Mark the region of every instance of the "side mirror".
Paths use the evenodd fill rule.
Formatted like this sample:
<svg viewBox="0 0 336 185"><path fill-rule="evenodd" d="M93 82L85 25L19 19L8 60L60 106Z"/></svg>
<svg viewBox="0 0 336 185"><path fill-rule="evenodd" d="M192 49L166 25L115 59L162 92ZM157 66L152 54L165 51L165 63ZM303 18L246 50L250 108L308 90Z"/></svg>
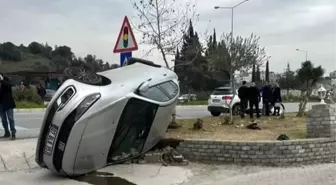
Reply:
<svg viewBox="0 0 336 185"><path fill-rule="evenodd" d="M139 86L139 87L138 89L139 93L142 93L140 94L145 93L149 90L150 86L148 81L147 81L143 83Z"/></svg>

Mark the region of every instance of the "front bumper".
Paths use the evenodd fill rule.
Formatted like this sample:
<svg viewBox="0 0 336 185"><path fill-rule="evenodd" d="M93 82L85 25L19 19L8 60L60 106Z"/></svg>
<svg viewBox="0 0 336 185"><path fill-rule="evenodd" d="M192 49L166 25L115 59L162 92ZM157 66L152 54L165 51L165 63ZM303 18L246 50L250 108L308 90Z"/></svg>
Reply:
<svg viewBox="0 0 336 185"><path fill-rule="evenodd" d="M83 90L85 87L77 82L70 80L64 83L60 88L52 99L46 111L45 117L42 124L36 150L36 157L35 159L38 165L48 169L55 173L58 173L66 175L71 175L73 172L74 164L81 137L84 131L87 120L80 118L75 120L77 107L87 95L93 92ZM74 95L70 97L63 107L61 107L58 101L64 92L66 92L72 86L75 90ZM67 158L66 163L63 162L63 158Z"/></svg>
<svg viewBox="0 0 336 185"><path fill-rule="evenodd" d="M231 110L227 107L219 106L208 106L208 111L213 112L217 112L226 113L230 111Z"/></svg>

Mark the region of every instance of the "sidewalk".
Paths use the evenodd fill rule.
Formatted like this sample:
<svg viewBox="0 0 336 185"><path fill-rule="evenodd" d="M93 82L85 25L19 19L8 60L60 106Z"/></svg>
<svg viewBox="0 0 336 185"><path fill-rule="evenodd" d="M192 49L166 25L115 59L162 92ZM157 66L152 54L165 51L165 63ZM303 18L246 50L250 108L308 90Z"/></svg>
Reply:
<svg viewBox="0 0 336 185"><path fill-rule="evenodd" d="M40 130L41 129L36 129L22 130L17 129L16 138L18 139L16 140L25 139L38 138ZM2 146L2 142L5 141L10 141L10 139L8 138L0 138L0 143ZM4 131L0 128L0 136L3 136L4 135Z"/></svg>
<svg viewBox="0 0 336 185"><path fill-rule="evenodd" d="M38 166L35 162L35 151L37 140L38 139L26 139L20 140L20 139L13 141L6 139L1 139L0 142L1 147L0 148L0 172L13 171L29 169L36 167Z"/></svg>

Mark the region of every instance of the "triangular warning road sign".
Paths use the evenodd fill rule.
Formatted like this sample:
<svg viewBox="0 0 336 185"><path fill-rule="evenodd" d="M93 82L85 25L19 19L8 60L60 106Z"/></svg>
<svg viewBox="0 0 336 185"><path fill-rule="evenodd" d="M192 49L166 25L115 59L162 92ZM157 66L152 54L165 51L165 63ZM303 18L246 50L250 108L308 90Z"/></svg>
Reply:
<svg viewBox="0 0 336 185"><path fill-rule="evenodd" d="M138 49L138 46L132 30L128 19L126 15L125 17L122 25L117 39L116 44L113 51L115 53L127 52L134 51Z"/></svg>

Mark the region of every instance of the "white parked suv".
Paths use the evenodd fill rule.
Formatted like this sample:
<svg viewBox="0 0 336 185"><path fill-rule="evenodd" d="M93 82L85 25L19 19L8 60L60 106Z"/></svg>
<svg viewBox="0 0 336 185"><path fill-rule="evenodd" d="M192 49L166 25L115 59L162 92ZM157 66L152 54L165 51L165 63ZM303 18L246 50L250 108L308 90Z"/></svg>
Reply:
<svg viewBox="0 0 336 185"><path fill-rule="evenodd" d="M232 108L232 111L233 115L239 115L240 113L240 99L238 96L238 88L234 94L231 87L217 87L212 93L208 101L208 110L211 114L213 116L218 116L222 113L228 113L230 112L230 108ZM261 111L263 106L262 103L262 99L259 103L259 107ZM281 115L284 111L284 107L283 104L280 110ZM271 107L271 113L274 111L273 107ZM247 112L249 112L249 107L247 107Z"/></svg>

